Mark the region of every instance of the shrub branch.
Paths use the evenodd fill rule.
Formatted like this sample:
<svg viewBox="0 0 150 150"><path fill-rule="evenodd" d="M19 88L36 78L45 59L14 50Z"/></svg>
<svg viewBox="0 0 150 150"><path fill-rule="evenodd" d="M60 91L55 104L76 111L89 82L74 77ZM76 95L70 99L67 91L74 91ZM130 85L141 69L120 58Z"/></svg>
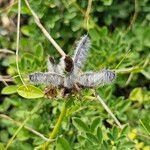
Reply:
<svg viewBox="0 0 150 150"><path fill-rule="evenodd" d="M19 127L15 132L8 142L4 150L7 150L13 142L13 141L22 128L24 127L27 122L36 111L39 110L39 109L42 105L43 104L43 100L41 101L39 101L35 107L34 107L29 115L23 122L24 123L21 123Z"/></svg>
<svg viewBox="0 0 150 150"><path fill-rule="evenodd" d="M40 137L45 141L46 141L50 140L47 138L42 134L32 128L28 126L24 125L23 127L27 130ZM17 126L21 126L21 122L19 122L4 114L0 114L0 118L3 118L9 120L15 124Z"/></svg>
<svg viewBox="0 0 150 150"><path fill-rule="evenodd" d="M61 55L62 56L66 56L66 55L62 49L61 48L52 37L43 26L40 21L38 17L34 11L32 9L29 4L27 0L24 0L28 8L31 12L34 18L35 22L37 25L41 30L45 36L46 38L47 36L47 38L52 44Z"/></svg>
<svg viewBox="0 0 150 150"><path fill-rule="evenodd" d="M113 119L117 125L118 125L121 130L123 127L119 121L116 117L112 112L110 109L99 95L96 91L96 89L94 92L95 96L102 105L104 108Z"/></svg>
<svg viewBox="0 0 150 150"><path fill-rule="evenodd" d="M67 106L65 102L63 109L62 107L62 109L58 119L53 130L52 131L52 132L49 137L49 140L51 140L55 138L61 126L63 120L65 116L67 111ZM47 142L42 145L42 150L47 150L50 143L51 142Z"/></svg>

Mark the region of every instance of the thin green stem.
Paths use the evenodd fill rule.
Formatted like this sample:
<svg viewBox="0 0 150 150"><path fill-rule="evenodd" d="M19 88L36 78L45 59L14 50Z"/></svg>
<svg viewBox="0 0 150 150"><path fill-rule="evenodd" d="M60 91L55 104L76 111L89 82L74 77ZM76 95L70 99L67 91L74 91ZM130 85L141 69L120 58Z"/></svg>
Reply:
<svg viewBox="0 0 150 150"><path fill-rule="evenodd" d="M18 74L20 78L20 79L25 86L27 85L24 83L24 82L20 72L19 65L19 50L20 36L20 22L21 8L21 0L18 0L18 11L17 26L17 32L16 47L16 65Z"/></svg>
<svg viewBox="0 0 150 150"><path fill-rule="evenodd" d="M87 31L89 30L89 25L90 13L92 6L92 0L88 0L88 4L87 9L85 15L85 19Z"/></svg>
<svg viewBox="0 0 150 150"><path fill-rule="evenodd" d="M5 150L7 150L17 135L24 126L29 119L29 118L30 117L26 118L22 124L20 126L15 132L11 138L8 142L5 148Z"/></svg>
<svg viewBox="0 0 150 150"><path fill-rule="evenodd" d="M130 31L132 27L135 22L138 15L138 10L139 12L138 5L138 0L134 0L135 2L135 10L132 18L129 25L126 30L123 34L124 37L129 31Z"/></svg>
<svg viewBox="0 0 150 150"><path fill-rule="evenodd" d="M44 135L30 127L26 125L22 126L27 130L38 136L45 141L49 141L49 139L44 136ZM13 124L17 126L21 126L21 123L20 122L15 120L8 116L4 114L0 114L0 118L7 119L5 120L10 120Z"/></svg>
<svg viewBox="0 0 150 150"><path fill-rule="evenodd" d="M75 1L71 4L74 5L82 13L83 16L86 17L86 11L82 9ZM94 26L98 30L100 30L100 27L97 25L91 17L89 18L89 20ZM91 2L90 2L91 3ZM90 4L91 5L91 4Z"/></svg>
<svg viewBox="0 0 150 150"><path fill-rule="evenodd" d="M148 134L149 136L150 134L150 133L146 127L143 123L141 119L139 121L145 130Z"/></svg>
<svg viewBox="0 0 150 150"><path fill-rule="evenodd" d="M66 102L63 107L59 117L52 132L49 137L50 140L55 138L57 136L57 132L58 133L61 126L63 120L66 114L67 110ZM50 143L51 142L47 142L42 145L42 150L47 150Z"/></svg>
<svg viewBox="0 0 150 150"><path fill-rule="evenodd" d="M126 53L125 55L117 65L115 68L116 69L119 67L124 60L125 59L126 59L131 50L130 48Z"/></svg>
<svg viewBox="0 0 150 150"><path fill-rule="evenodd" d="M17 135L20 131L25 125L27 122L36 111L39 110L39 109L42 105L43 101L44 100L38 102L38 103L33 109L29 115L23 122L15 132L11 138L8 142L5 148L5 150L7 150L10 146Z"/></svg>

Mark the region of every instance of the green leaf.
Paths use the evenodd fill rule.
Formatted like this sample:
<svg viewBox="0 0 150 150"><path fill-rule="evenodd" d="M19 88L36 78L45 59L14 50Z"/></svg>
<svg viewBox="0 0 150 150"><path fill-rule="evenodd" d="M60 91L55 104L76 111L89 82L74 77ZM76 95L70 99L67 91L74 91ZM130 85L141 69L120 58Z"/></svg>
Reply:
<svg viewBox="0 0 150 150"><path fill-rule="evenodd" d="M69 143L65 138L59 137L56 144L56 150L71 150L71 147Z"/></svg>
<svg viewBox="0 0 150 150"><path fill-rule="evenodd" d="M143 97L142 88L134 88L131 92L129 96L129 100L130 99L133 101L137 101L142 102L143 101Z"/></svg>
<svg viewBox="0 0 150 150"><path fill-rule="evenodd" d="M143 70L141 72L146 78L150 80L150 73L147 72Z"/></svg>
<svg viewBox="0 0 150 150"><path fill-rule="evenodd" d="M34 29L35 28L31 25L26 25L21 27L21 31L24 35L29 36L31 36Z"/></svg>
<svg viewBox="0 0 150 150"><path fill-rule="evenodd" d="M5 100L3 103L3 105L0 105L0 112L4 112L7 111L10 106L11 105L9 100Z"/></svg>
<svg viewBox="0 0 150 150"><path fill-rule="evenodd" d="M42 58L43 56L43 50L44 52L42 44L40 42L35 48L36 57L38 58Z"/></svg>
<svg viewBox="0 0 150 150"><path fill-rule="evenodd" d="M7 142L9 138L9 135L7 131L5 130L1 130L0 133L0 141L5 142Z"/></svg>
<svg viewBox="0 0 150 150"><path fill-rule="evenodd" d="M123 113L124 112L130 107L131 103L131 101L127 100L125 101L119 101L121 102L118 106L117 110L119 113Z"/></svg>
<svg viewBox="0 0 150 150"><path fill-rule="evenodd" d="M106 26L105 26L101 28L99 32L99 36L102 38L106 36L107 36L108 32L108 30Z"/></svg>
<svg viewBox="0 0 150 150"><path fill-rule="evenodd" d="M100 143L102 142L103 136L102 131L100 127L98 127L97 132L97 137Z"/></svg>
<svg viewBox="0 0 150 150"><path fill-rule="evenodd" d="M2 143L0 143L0 150L4 150L5 148L4 149L4 144Z"/></svg>
<svg viewBox="0 0 150 150"><path fill-rule="evenodd" d="M81 119L77 118L73 118L73 125L80 131L85 131L85 132L89 131L89 128Z"/></svg>
<svg viewBox="0 0 150 150"><path fill-rule="evenodd" d="M25 54L21 57L26 58L24 59L31 61L29 62L33 62L34 58L33 60L34 57L35 56L30 53L23 53Z"/></svg>
<svg viewBox="0 0 150 150"><path fill-rule="evenodd" d="M96 131L98 127L100 124L101 119L98 117L94 119L91 125L91 132L92 132Z"/></svg>
<svg viewBox="0 0 150 150"><path fill-rule="evenodd" d="M78 136L78 140L82 145L84 143L87 138L81 135Z"/></svg>
<svg viewBox="0 0 150 150"><path fill-rule="evenodd" d="M113 130L113 138L116 139L118 138L118 129L115 125L112 130Z"/></svg>
<svg viewBox="0 0 150 150"><path fill-rule="evenodd" d="M95 41L99 41L100 40L100 36L98 31L94 29L90 29L89 32L89 34L92 40Z"/></svg>
<svg viewBox="0 0 150 150"><path fill-rule="evenodd" d="M103 0L104 5L108 6L112 4L113 0Z"/></svg>
<svg viewBox="0 0 150 150"><path fill-rule="evenodd" d="M126 148L133 148L135 145L135 143L131 141L125 143Z"/></svg>
<svg viewBox="0 0 150 150"><path fill-rule="evenodd" d="M98 138L94 135L92 133L88 132L89 133L86 133L87 138L92 142L98 144L96 143L100 143L99 142Z"/></svg>
<svg viewBox="0 0 150 150"><path fill-rule="evenodd" d="M109 148L108 147L108 143L105 141L103 141L102 148L102 150L108 150Z"/></svg>
<svg viewBox="0 0 150 150"><path fill-rule="evenodd" d="M109 132L107 135L108 135L109 139L113 141L114 139L113 135Z"/></svg>
<svg viewBox="0 0 150 150"><path fill-rule="evenodd" d="M23 85L19 87L17 91L19 95L25 98L29 99L40 98L44 96L43 90L42 92L39 88L38 88L32 85L25 85L27 86Z"/></svg>
<svg viewBox="0 0 150 150"><path fill-rule="evenodd" d="M4 87L1 93L4 94L11 94L16 93L18 88L17 85L12 85Z"/></svg>
<svg viewBox="0 0 150 150"><path fill-rule="evenodd" d="M121 135L125 135L129 133L130 129L128 125L126 125L122 130Z"/></svg>
<svg viewBox="0 0 150 150"><path fill-rule="evenodd" d="M42 139L38 137L34 137L34 141L31 143L34 145L42 145L43 143L43 139Z"/></svg>
<svg viewBox="0 0 150 150"><path fill-rule="evenodd" d="M17 139L20 141L25 141L30 138L30 135L28 131L26 130L21 130L17 135Z"/></svg>

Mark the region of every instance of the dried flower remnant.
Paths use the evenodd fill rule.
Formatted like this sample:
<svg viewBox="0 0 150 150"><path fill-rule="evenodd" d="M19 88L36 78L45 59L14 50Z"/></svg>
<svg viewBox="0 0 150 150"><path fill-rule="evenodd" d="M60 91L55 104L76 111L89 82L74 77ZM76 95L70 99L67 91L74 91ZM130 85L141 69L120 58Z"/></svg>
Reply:
<svg viewBox="0 0 150 150"><path fill-rule="evenodd" d="M74 55L72 58L69 56L63 57L58 64L56 64L54 58L50 57L48 59L48 72L44 73L38 72L40 73L33 73L29 75L30 82L34 84L43 84L48 85L48 86L45 91L47 95L47 97L55 97L56 95L56 88L63 89L62 96L63 94L63 96L74 93L76 91L78 91L83 88L94 88L100 86L101 86L112 83L115 78L115 72L111 71L107 69L103 69L99 71L95 72L90 72L80 73L86 61L89 49L90 49L90 45L91 45L89 37L86 35L84 35L77 44Z"/></svg>
<svg viewBox="0 0 150 150"><path fill-rule="evenodd" d="M49 85L49 86L45 88L44 93L47 98L56 98L57 94L57 88L55 86L51 85Z"/></svg>

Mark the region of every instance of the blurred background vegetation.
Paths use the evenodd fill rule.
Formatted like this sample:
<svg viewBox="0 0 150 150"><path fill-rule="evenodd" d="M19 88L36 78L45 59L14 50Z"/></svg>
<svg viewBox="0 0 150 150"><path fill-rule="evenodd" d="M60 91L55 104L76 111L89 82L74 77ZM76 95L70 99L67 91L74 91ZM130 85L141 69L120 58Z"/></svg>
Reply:
<svg viewBox="0 0 150 150"><path fill-rule="evenodd" d="M95 149L100 150L150 150L150 93L149 89L150 83L150 7L150 0L128 0L124 1L116 0L93 0L91 8L88 16L86 16L89 0L30 0L29 2L31 7L36 13L40 19L42 24L67 54L72 55L74 50L76 41L80 39L80 37L88 32L92 43L89 57L84 69L85 71L98 70L105 68L114 69L118 73L116 81L111 85L98 88L98 92L122 124L126 125L123 130L119 129L111 118L98 101L93 100L91 90L83 90L83 97L72 97L73 103L69 108L60 130L56 138L51 145L51 149L64 150L74 149L85 150ZM43 143L44 139L27 129L23 128L16 134L18 128L18 123L22 123L29 115L30 117L25 125L39 132L47 138L52 130L60 113L65 99L52 100L44 98L40 99L27 99L20 97L15 90L22 84L17 74L15 58L16 40L17 12L17 0L0 0L0 89L2 92L0 96L0 150L5 148L10 138L15 134L16 136L8 148L11 150L31 150ZM29 83L26 79L29 73L39 71L46 71L46 60L48 55L53 56L59 60L60 56L35 23L30 11L22 0L21 11L21 26L19 54L19 65L20 71L26 83ZM32 111L39 102L42 101L41 107L34 111ZM1 90L8 85L14 85L7 91ZM117 69L117 64L126 56L126 57ZM33 112L31 117L31 111Z"/></svg>

